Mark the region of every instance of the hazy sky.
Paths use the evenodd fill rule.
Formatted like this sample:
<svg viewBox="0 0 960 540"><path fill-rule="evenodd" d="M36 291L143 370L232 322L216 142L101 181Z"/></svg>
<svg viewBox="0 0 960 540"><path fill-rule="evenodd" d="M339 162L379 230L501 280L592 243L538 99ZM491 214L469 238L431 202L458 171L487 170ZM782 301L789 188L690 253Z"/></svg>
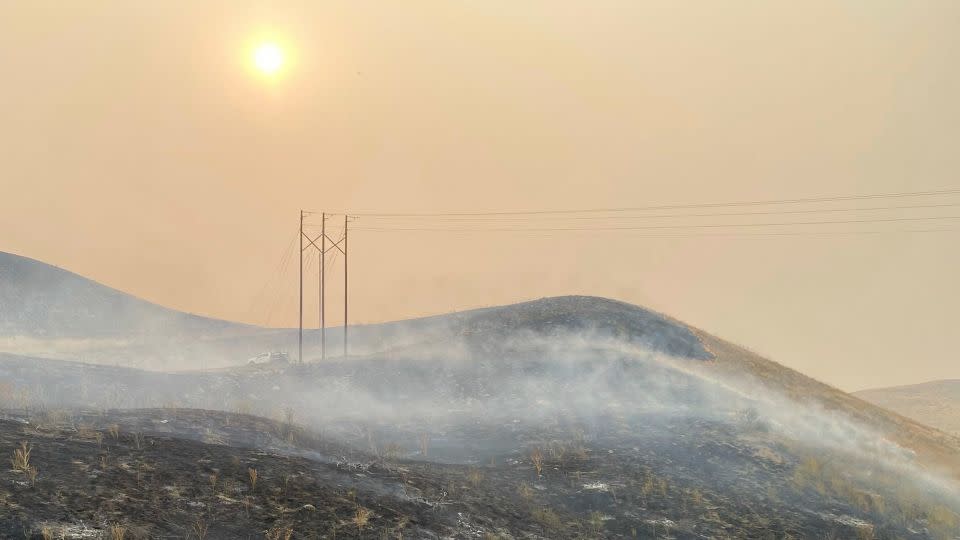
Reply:
<svg viewBox="0 0 960 540"><path fill-rule="evenodd" d="M295 260L279 281L278 263L296 233L298 208L370 212L435 212L637 206L960 188L960 3L953 1L678 2L518 0L382 2L94 1L8 0L0 6L0 249L47 261L159 303L188 311L260 324L296 324ZM351 319L372 322L571 293L609 296L653 307L847 390L960 376L956 350L959 258L956 233L825 236L643 238L643 232L465 233L358 231L351 235ZM271 82L249 70L249 45L267 36L280 42L291 56L283 75ZM957 220L931 223L817 226L824 231L959 227ZM339 272L332 275L330 320L339 323ZM759 221L830 219L818 216L769 216ZM851 203L841 206L904 204L912 200ZM310 296L308 324L316 324L315 300ZM714 216L696 223L731 222Z"/></svg>

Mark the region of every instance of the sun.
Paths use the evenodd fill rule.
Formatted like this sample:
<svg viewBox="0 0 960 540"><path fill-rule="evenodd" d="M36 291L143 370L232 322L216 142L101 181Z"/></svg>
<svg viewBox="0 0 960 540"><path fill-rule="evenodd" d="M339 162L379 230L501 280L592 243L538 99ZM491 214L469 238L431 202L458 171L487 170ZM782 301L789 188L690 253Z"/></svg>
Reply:
<svg viewBox="0 0 960 540"><path fill-rule="evenodd" d="M284 66L284 53L280 46L272 42L264 42L255 47L253 54L253 61L257 70L266 75L272 75L278 72Z"/></svg>

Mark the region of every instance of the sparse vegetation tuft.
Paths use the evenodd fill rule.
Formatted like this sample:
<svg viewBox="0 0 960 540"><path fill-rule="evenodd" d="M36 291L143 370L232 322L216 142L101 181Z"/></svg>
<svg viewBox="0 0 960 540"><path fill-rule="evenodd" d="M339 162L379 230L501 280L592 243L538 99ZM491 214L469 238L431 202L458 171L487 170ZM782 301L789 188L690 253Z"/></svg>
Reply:
<svg viewBox="0 0 960 540"><path fill-rule="evenodd" d="M484 476L482 472L478 469L472 469L467 473L466 477L468 481L472 487L477 488L482 484Z"/></svg>
<svg viewBox="0 0 960 540"><path fill-rule="evenodd" d="M517 490L518 494L523 500L528 501L532 499L534 493L530 485L523 481L519 486Z"/></svg>
<svg viewBox="0 0 960 540"><path fill-rule="evenodd" d="M208 533L209 527L208 523L202 519L198 519L191 525L191 531L197 540L205 540Z"/></svg>
<svg viewBox="0 0 960 540"><path fill-rule="evenodd" d="M26 471L30 464L30 456L33 448L29 446L27 442L23 441L21 444L20 448L15 449L11 461L14 470L22 472L26 472Z"/></svg>
<svg viewBox="0 0 960 540"><path fill-rule="evenodd" d="M531 461L539 477L542 473L543 461L544 456L539 448L534 448L530 453Z"/></svg>
<svg viewBox="0 0 960 540"><path fill-rule="evenodd" d="M353 522L361 533L368 523L372 512L368 509L358 505L353 518Z"/></svg>
<svg viewBox="0 0 960 540"><path fill-rule="evenodd" d="M267 540L289 540L292 538L294 531L291 527L280 526L269 529L265 532L265 536Z"/></svg>
<svg viewBox="0 0 960 540"><path fill-rule="evenodd" d="M248 474L251 491L255 491L258 478L258 473L257 469L253 468L248 468Z"/></svg>
<svg viewBox="0 0 960 540"><path fill-rule="evenodd" d="M539 508L534 510L530 513L533 520L548 530L552 531L559 530L562 526L562 520L556 512L548 508Z"/></svg>
<svg viewBox="0 0 960 540"><path fill-rule="evenodd" d="M110 525L108 529L109 538L112 540L124 540L126 536L127 532L127 527L119 523L115 523Z"/></svg>

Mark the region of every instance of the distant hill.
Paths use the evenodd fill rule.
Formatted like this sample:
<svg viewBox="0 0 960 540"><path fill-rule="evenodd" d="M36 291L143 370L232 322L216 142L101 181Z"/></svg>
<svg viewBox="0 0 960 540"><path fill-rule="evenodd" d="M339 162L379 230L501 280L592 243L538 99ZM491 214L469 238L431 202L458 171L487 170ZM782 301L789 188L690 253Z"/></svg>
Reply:
<svg viewBox="0 0 960 540"><path fill-rule="evenodd" d="M198 316L159 306L55 266L18 255L0 252L0 352L151 369L180 370L234 366L264 352L285 350L296 360L297 329L272 329ZM444 344L454 340L488 352L511 347L511 338L530 333L546 336L559 332L594 332L634 341L659 352L700 359L711 357L690 328L653 311L615 300L582 296L567 296L402 321L351 327L351 353L362 355L414 346L421 347L428 343ZM304 329L304 358L310 360L320 357L318 329ZM328 357L342 355L341 329L328 328Z"/></svg>
<svg viewBox="0 0 960 540"><path fill-rule="evenodd" d="M960 436L960 380L939 380L926 383L866 390L853 393L854 395L874 404L888 409L927 425L955 434Z"/></svg>
<svg viewBox="0 0 960 540"><path fill-rule="evenodd" d="M243 329L245 325L178 312L137 298L60 268L29 258L9 253L0 252L0 335L42 338L80 338L87 339L122 338L152 333L197 335L218 334L228 331Z"/></svg>

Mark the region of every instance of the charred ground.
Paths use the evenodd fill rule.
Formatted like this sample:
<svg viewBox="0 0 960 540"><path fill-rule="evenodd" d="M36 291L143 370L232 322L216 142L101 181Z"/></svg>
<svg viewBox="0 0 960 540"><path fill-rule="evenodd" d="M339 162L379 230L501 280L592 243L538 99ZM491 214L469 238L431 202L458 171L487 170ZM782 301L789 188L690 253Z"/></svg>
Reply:
<svg viewBox="0 0 960 540"><path fill-rule="evenodd" d="M863 491L815 472L810 464L824 459L812 449L785 446L756 424L734 425L682 417L653 416L592 422L590 432L580 422L507 427L515 446L511 451L488 448L486 462L460 465L430 462L431 446L448 434L428 433L425 449L406 446L402 431L368 430L369 452L348 447L292 425L249 416L193 410L144 410L71 415L47 412L29 419L17 416L0 422L0 453L9 454L26 444L37 476L8 470L0 498L4 502L0 530L7 536L41 537L44 530L93 539L119 524L133 538L194 537L198 527L207 527L207 538L256 538L289 530L295 538L442 538L697 538L708 537L777 538L851 537L908 538L948 537L942 509L912 511L890 507L894 494ZM484 440L484 429L463 427L471 440ZM851 500L845 490L861 495Z"/></svg>

